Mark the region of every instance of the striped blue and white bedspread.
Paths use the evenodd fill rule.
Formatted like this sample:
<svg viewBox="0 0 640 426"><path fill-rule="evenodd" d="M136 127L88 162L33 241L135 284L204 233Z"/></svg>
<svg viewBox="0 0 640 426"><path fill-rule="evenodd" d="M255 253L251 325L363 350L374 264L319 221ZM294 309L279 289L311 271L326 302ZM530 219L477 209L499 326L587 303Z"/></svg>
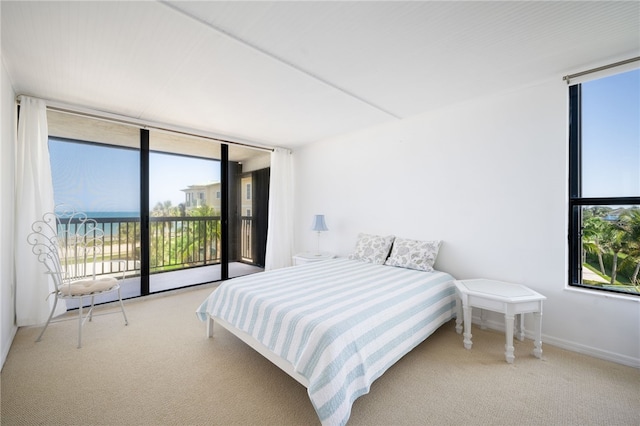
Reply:
<svg viewBox="0 0 640 426"><path fill-rule="evenodd" d="M196 311L203 322L211 316L222 319L257 339L272 351L292 364L296 372L308 379L308 395L323 425L345 425L349 417L353 401L368 392L372 383L397 361L455 315L455 294L452 276L442 272L425 272L344 259L335 259L275 270L233 279L222 283Z"/></svg>

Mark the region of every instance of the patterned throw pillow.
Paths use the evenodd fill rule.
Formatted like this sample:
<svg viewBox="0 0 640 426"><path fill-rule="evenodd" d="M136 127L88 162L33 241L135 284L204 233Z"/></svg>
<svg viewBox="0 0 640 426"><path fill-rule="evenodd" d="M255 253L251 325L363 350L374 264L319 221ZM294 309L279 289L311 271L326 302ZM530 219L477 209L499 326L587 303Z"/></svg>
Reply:
<svg viewBox="0 0 640 426"><path fill-rule="evenodd" d="M389 258L386 260L385 265L394 266L430 272L434 270L433 267L442 241L424 241L396 238L393 245Z"/></svg>
<svg viewBox="0 0 640 426"><path fill-rule="evenodd" d="M355 260L359 260L375 264L383 264L387 258L395 237L393 235L387 236L382 236L360 233L358 236L358 240L354 252L349 255L349 259Z"/></svg>

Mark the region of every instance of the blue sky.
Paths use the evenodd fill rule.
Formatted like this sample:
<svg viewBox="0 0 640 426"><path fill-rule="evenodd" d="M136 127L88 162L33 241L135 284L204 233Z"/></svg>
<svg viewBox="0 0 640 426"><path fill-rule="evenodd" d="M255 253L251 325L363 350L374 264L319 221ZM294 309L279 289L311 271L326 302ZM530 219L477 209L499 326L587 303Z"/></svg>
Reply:
<svg viewBox="0 0 640 426"><path fill-rule="evenodd" d="M139 154L136 150L126 149L115 149L89 144L56 142L53 138L50 142L50 149L55 201L72 205L82 211L139 211ZM151 208L159 202L170 200L175 207L186 198L181 190L190 185L219 180L219 162L166 154L152 153L150 157L150 182L152 182L149 195Z"/></svg>
<svg viewBox="0 0 640 426"><path fill-rule="evenodd" d="M582 197L591 197L640 196L640 70L635 70L588 82L582 84L582 100L583 186Z"/></svg>
<svg viewBox="0 0 640 426"><path fill-rule="evenodd" d="M172 202L172 205L176 206L185 201L185 194L179 190L184 189L189 185L220 181L220 162L181 156L157 153L150 154L150 179L151 185L149 197L151 208L156 205L158 201L163 202L168 200Z"/></svg>
<svg viewBox="0 0 640 426"><path fill-rule="evenodd" d="M60 142L50 139L49 146L54 187L54 195L56 204L63 203L74 206L77 210L90 211L138 211L139 201L139 178L137 174L139 169L139 156L136 151L124 149L108 149L97 145Z"/></svg>

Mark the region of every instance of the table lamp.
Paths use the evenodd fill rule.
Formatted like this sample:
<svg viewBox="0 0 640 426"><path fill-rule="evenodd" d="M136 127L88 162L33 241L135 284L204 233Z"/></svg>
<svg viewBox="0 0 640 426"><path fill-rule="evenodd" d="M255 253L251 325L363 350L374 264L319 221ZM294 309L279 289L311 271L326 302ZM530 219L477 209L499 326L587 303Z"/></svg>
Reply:
<svg viewBox="0 0 640 426"><path fill-rule="evenodd" d="M325 222L324 215L315 215L313 221L312 230L317 232L317 248L316 255L320 255L319 245L320 239L320 233L326 231L328 231L328 229Z"/></svg>

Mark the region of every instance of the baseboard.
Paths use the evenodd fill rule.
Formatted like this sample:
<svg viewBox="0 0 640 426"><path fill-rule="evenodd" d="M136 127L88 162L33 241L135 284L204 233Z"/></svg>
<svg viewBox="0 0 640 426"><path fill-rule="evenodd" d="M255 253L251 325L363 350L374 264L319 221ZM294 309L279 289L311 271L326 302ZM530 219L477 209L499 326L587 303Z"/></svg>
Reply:
<svg viewBox="0 0 640 426"><path fill-rule="evenodd" d="M640 359L599 349L563 339L558 339L551 336L543 335L543 342L557 347L597 358L636 368L640 368Z"/></svg>
<svg viewBox="0 0 640 426"><path fill-rule="evenodd" d="M18 329L18 327L14 325L11 330L8 338L7 341L2 342L2 348L0 369L0 372L3 367L14 339Z"/></svg>
<svg viewBox="0 0 640 426"><path fill-rule="evenodd" d="M575 342L557 338L549 335L542 333L543 349L544 351L544 344L548 344L559 348L609 361L636 368L640 368L640 359L592 347ZM504 321L485 319L484 324L487 328L502 332L505 331ZM473 316L472 323L479 327L480 325L480 317ZM525 329L525 338L532 339L531 331Z"/></svg>

